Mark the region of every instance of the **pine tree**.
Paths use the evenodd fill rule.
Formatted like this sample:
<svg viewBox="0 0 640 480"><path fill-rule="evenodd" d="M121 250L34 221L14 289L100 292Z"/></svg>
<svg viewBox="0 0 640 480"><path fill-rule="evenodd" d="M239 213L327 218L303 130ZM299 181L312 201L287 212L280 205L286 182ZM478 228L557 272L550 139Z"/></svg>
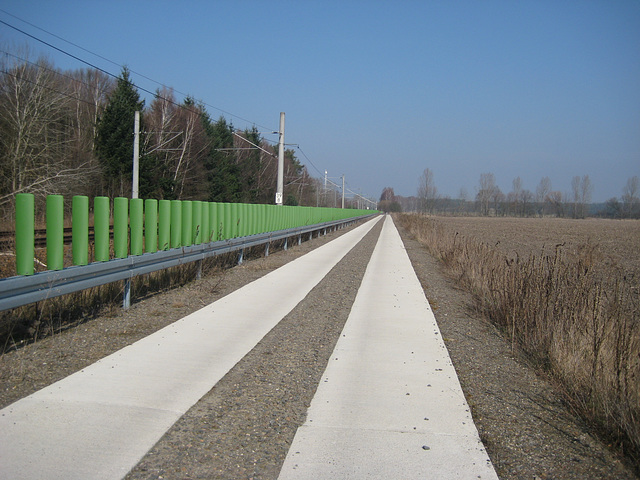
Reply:
<svg viewBox="0 0 640 480"><path fill-rule="evenodd" d="M134 125L135 111L142 111L145 102L141 101L137 90L129 78L129 71L125 66L121 74L104 110L98 121L95 148L97 156L100 160L109 183L110 193L118 193L124 196L125 192L125 185L128 185L131 179L134 136Z"/></svg>

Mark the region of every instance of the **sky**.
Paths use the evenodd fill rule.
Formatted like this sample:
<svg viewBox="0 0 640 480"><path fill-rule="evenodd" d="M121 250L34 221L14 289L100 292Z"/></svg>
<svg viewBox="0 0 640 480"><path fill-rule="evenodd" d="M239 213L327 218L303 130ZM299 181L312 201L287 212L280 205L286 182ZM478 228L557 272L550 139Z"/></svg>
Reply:
<svg viewBox="0 0 640 480"><path fill-rule="evenodd" d="M553 189L570 194L572 177L588 175L594 188L592 200L598 202L621 196L628 178L640 175L640 0L437 1L291 0L132 1L0 0L0 19L82 60L75 59L0 23L0 49L28 45L33 55L44 54L60 69L86 68L84 61L117 75L126 64L136 85L153 93L163 84L203 102L214 120L222 115L240 129L256 126L266 139L276 143L280 112L285 112L285 141L313 176L339 182L343 174L350 189L375 200L387 186L400 196L416 195L420 175L429 167L440 195L457 198L463 190L469 199L476 197L481 173L493 173L501 190L508 194L516 177L521 177L523 187L534 192L542 177L549 176Z"/></svg>

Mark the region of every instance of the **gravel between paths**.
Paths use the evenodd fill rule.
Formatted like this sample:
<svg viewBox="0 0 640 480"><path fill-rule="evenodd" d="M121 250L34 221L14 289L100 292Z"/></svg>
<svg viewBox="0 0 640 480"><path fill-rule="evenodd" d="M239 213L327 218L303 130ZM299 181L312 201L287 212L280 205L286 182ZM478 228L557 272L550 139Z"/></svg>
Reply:
<svg viewBox="0 0 640 480"><path fill-rule="evenodd" d="M205 396L179 420L130 473L126 479L275 479L298 426L304 422L306 410L348 315L381 228L382 221L331 271L327 277ZM501 479L637 479L563 407L563 403L548 382L534 374L490 325L473 315L470 297L442 273L437 262L415 241L400 229L405 246L434 311L480 433ZM127 312L116 309L113 314L93 319L75 328L0 357L0 408L64 377L206 305L346 232L341 230L222 272L211 272L184 287L139 300Z"/></svg>

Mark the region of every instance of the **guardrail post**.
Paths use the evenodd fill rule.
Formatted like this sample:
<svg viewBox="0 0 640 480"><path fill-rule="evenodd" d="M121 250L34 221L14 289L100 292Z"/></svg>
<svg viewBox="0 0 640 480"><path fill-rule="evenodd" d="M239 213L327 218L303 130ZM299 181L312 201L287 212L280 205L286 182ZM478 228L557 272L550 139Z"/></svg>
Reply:
<svg viewBox="0 0 640 480"><path fill-rule="evenodd" d="M72 200L72 256L74 265L88 265L88 196L74 196Z"/></svg>
<svg viewBox="0 0 640 480"><path fill-rule="evenodd" d="M109 243L110 205L110 201L108 197L101 196L99 197L94 197L94 261L101 262L109 260Z"/></svg>
<svg viewBox="0 0 640 480"><path fill-rule="evenodd" d="M130 199L130 255L142 255L143 251L143 215L144 217L143 208L143 200L139 198Z"/></svg>
<svg viewBox="0 0 640 480"><path fill-rule="evenodd" d="M125 311L126 310L130 307L131 303L131 279L129 278L124 281L123 296L123 303L122 307Z"/></svg>
<svg viewBox="0 0 640 480"><path fill-rule="evenodd" d="M157 248L158 242L158 201L154 199L145 199L144 214L144 225L145 253L154 253L159 249Z"/></svg>
<svg viewBox="0 0 640 480"><path fill-rule="evenodd" d="M158 203L159 212L158 225L158 249L164 251L170 249L170 238L171 206L171 202L168 200L160 200Z"/></svg>
<svg viewBox="0 0 640 480"><path fill-rule="evenodd" d="M63 262L64 258L64 207L63 196L59 195L48 195L46 199L46 236L47 258L47 270L62 270L64 266Z"/></svg>
<svg viewBox="0 0 640 480"><path fill-rule="evenodd" d="M35 251L34 240L35 214L34 195L26 193L16 194L16 236L15 240L16 258L16 269L18 275L33 275L34 271L34 261Z"/></svg>

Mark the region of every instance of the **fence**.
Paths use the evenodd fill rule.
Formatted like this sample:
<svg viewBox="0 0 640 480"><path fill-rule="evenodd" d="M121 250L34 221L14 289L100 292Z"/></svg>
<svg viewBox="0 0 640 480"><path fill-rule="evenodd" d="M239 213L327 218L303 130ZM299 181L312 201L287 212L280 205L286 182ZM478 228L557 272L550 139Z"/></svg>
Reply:
<svg viewBox="0 0 640 480"><path fill-rule="evenodd" d="M16 267L18 276L0 280L0 310L24 305L47 298L68 293L205 258L212 255L245 248L336 225L376 213L376 211L311 207L298 207L193 201L114 198L112 207L108 197L95 197L93 205L93 225L94 229L93 262L89 259L89 199L85 196L75 196L72 200L72 260L74 267L64 268L64 207L63 196L51 195L46 198L46 263L48 271L34 274L35 238L35 219L34 196L30 194L17 194L16 199ZM110 227L113 223L113 249L111 249ZM129 301L125 291L125 307Z"/></svg>

